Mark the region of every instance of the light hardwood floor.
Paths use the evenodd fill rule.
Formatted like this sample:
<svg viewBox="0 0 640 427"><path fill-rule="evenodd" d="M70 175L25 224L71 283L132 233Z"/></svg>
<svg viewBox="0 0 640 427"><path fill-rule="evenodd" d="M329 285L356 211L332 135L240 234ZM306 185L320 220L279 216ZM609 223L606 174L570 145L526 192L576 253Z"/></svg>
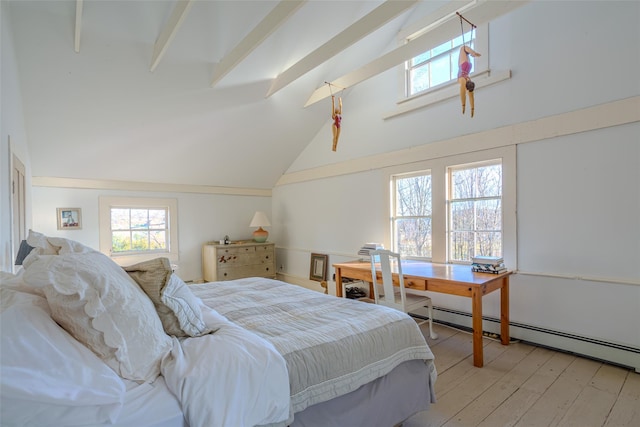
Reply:
<svg viewBox="0 0 640 427"><path fill-rule="evenodd" d="M404 423L402 427L422 427L443 426L448 427L471 426L493 427L514 426L579 426L640 427L640 375L631 370L572 355L522 343L513 343L506 347L489 338L484 338L484 368L475 368L472 363L472 335L434 323L439 338L435 340L429 338L428 327L425 323L421 328L433 351L438 375L436 386L437 403L433 404L429 410L416 415Z"/></svg>

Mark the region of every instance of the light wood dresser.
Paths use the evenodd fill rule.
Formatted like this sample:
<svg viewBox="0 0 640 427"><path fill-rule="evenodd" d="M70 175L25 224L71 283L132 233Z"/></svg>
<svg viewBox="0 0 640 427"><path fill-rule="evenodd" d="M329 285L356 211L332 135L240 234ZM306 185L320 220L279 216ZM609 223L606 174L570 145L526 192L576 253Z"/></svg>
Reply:
<svg viewBox="0 0 640 427"><path fill-rule="evenodd" d="M259 243L251 242L233 243L226 245L222 244L210 243L203 245L202 254L203 276L205 282L230 280L248 277L259 277L276 278L275 253L275 243Z"/></svg>

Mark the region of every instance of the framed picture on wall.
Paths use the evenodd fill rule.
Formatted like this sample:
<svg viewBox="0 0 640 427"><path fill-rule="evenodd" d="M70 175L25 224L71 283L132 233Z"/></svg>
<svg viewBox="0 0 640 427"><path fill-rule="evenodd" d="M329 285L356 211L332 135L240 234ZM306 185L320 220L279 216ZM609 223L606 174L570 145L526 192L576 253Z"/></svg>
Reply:
<svg viewBox="0 0 640 427"><path fill-rule="evenodd" d="M81 208L57 208L57 226L58 230L64 230L81 229L82 227Z"/></svg>
<svg viewBox="0 0 640 427"><path fill-rule="evenodd" d="M321 282L327 280L328 260L328 255L311 253L310 274L309 279L312 280Z"/></svg>

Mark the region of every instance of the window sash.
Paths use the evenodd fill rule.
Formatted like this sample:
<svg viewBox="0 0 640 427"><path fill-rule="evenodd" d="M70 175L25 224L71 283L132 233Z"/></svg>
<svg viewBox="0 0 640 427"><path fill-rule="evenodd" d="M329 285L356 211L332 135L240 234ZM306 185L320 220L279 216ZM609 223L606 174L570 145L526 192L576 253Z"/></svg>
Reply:
<svg viewBox="0 0 640 427"><path fill-rule="evenodd" d="M503 257L503 205L502 201L503 189L503 167L501 159L496 159L463 165L451 166L447 168L448 188L447 196L448 238L448 252L447 259L451 262L470 262L472 257L481 255ZM466 172L459 183L455 182L456 177ZM481 181L483 175L487 181Z"/></svg>
<svg viewBox="0 0 640 427"><path fill-rule="evenodd" d="M424 259L432 259L432 213L431 176L430 171L421 171L416 173L397 175L392 177L393 196L391 221L392 235L392 247L407 258ZM424 189L428 190L424 197L416 198L405 193L419 193ZM416 204L405 208L405 201L416 202ZM401 185L407 183L405 187Z"/></svg>
<svg viewBox="0 0 640 427"><path fill-rule="evenodd" d="M177 262L179 258L177 214L177 200L168 198L119 197L100 196L99 200L100 212L99 218L100 226L100 251L109 256L120 265L127 265L155 258L159 256L165 256L173 262ZM127 219L112 221L112 212L119 210ZM114 235L124 241L119 247L114 247Z"/></svg>
<svg viewBox="0 0 640 427"><path fill-rule="evenodd" d="M406 97L411 97L438 86L450 83L457 80L458 66L458 52L463 43L463 36L458 36L440 45L428 50L406 62L405 64L406 72L405 78L406 82ZM474 50L476 43L476 35L477 31L473 31L473 37L471 32L465 33L464 38L465 43L468 43ZM474 57L470 57L474 72L476 70ZM447 72L444 71L444 64L447 64ZM437 70L434 70L434 64L439 66Z"/></svg>

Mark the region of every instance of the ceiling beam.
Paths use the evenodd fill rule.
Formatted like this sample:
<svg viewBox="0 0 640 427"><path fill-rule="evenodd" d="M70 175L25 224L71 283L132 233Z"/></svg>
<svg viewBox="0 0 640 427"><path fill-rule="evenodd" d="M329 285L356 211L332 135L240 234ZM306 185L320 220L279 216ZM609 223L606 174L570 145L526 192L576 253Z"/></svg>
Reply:
<svg viewBox="0 0 640 427"><path fill-rule="evenodd" d="M306 0L297 1L287 0L282 0L278 4L234 49L219 62L215 68L211 83L211 88L224 77L256 48L306 2Z"/></svg>
<svg viewBox="0 0 640 427"><path fill-rule="evenodd" d="M80 53L80 46L81 26L83 6L83 0L77 0L76 3L75 27L74 44L74 49L76 53Z"/></svg>
<svg viewBox="0 0 640 427"><path fill-rule="evenodd" d="M187 15L193 3L193 0L178 0L168 21L158 37L155 44L150 69L152 73L158 65L165 53L167 49Z"/></svg>
<svg viewBox="0 0 640 427"><path fill-rule="evenodd" d="M331 84L341 88L349 88L400 64L422 53L431 48L454 38L460 31L459 19L455 15L439 26L425 33L394 50L376 59L360 68L332 81ZM529 1L516 0L504 1L482 0L474 7L464 12L465 18L477 25L488 22L527 3ZM306 103L306 107L331 96L329 85L325 85L315 90Z"/></svg>
<svg viewBox="0 0 640 427"><path fill-rule="evenodd" d="M416 4L418 0L388 0L362 18L312 52L280 74L274 79L266 96L267 98L321 64L390 21Z"/></svg>

